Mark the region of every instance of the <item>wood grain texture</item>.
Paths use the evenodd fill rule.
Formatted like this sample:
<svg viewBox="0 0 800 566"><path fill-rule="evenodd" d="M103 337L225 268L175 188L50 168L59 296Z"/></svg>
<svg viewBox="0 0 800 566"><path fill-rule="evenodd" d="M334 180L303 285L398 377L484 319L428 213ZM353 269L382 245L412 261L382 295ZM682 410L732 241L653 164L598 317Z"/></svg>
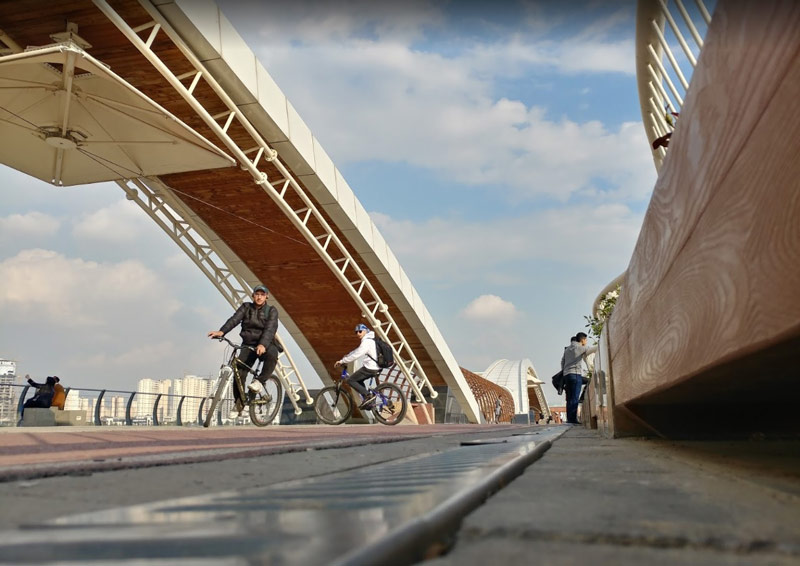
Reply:
<svg viewBox="0 0 800 566"><path fill-rule="evenodd" d="M703 381L717 367L747 356L757 356L779 342L791 340L800 333L800 266L800 114L795 110L800 94L800 6L797 2L722 2L716 10L689 93L654 192L609 331L616 404L630 406L663 401L669 390L684 382L693 382L701 389ZM706 391L731 403L748 401L741 397L760 386L747 375L738 374L735 363L730 369L729 380L745 380L751 385ZM698 402L672 398L671 403Z"/></svg>

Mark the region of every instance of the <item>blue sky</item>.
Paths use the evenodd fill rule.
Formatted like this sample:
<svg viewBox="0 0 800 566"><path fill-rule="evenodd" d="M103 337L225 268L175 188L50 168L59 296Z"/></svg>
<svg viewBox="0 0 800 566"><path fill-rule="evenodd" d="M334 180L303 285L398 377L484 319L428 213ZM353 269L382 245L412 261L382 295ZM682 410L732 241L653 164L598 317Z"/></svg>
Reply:
<svg viewBox="0 0 800 566"><path fill-rule="evenodd" d="M656 176L641 122L634 71L635 2L558 3L410 2L394 5L371 2L281 4L280 10L263 3L219 0L222 9L304 119L374 219L419 292L460 364L479 373L497 358L530 358L543 379L555 372L568 337L583 328L595 295L627 266ZM203 338L230 314L230 308L198 270L114 184L57 189L2 166L0 224L0 357L19 359L19 372L39 375L58 374L75 386L129 389L141 377L162 378L211 374L219 364L222 352ZM548 384L545 389L552 402L558 401ZM305 375L311 387L319 382L311 375Z"/></svg>

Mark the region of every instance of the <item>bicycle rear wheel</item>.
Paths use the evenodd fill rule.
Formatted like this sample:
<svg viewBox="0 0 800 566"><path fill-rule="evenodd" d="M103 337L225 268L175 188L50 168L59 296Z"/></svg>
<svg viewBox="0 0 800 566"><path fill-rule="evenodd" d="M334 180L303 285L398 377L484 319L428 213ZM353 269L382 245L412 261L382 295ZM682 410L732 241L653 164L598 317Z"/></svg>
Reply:
<svg viewBox="0 0 800 566"><path fill-rule="evenodd" d="M396 425L402 421L407 411L408 405L406 398L401 389L396 385L392 383L382 383L373 389L377 395L374 406L371 410L377 420L382 423L388 425Z"/></svg>
<svg viewBox="0 0 800 566"><path fill-rule="evenodd" d="M232 368L228 365L221 367L219 376L217 389L215 395L212 400L204 421L204 427L208 428L212 422L214 414L224 394L227 384L233 373Z"/></svg>
<svg viewBox="0 0 800 566"><path fill-rule="evenodd" d="M263 427L273 422L282 404L283 396L283 389L277 377L274 374L265 381L262 388L249 400L249 412L251 420L256 426Z"/></svg>
<svg viewBox="0 0 800 566"><path fill-rule="evenodd" d="M316 415L323 423L331 425L337 425L346 421L351 416L353 405L352 397L346 391L335 386L329 386L321 389L315 401L314 408Z"/></svg>

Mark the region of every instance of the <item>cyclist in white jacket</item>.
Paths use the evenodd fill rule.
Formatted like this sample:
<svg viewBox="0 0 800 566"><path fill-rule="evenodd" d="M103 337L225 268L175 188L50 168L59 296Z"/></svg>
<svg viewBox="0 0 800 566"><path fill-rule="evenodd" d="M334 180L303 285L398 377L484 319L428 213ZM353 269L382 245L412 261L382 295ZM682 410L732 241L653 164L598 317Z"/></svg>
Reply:
<svg viewBox="0 0 800 566"><path fill-rule="evenodd" d="M380 371L377 361L377 355L375 339L375 334L365 324L358 324L355 328L355 332L360 340L359 346L333 364L335 368L348 364L360 358L364 358L362 366L355 372L346 379L349 385L359 393L364 400L358 408L365 408L374 399L375 395L369 394L363 382L368 379L376 376Z"/></svg>

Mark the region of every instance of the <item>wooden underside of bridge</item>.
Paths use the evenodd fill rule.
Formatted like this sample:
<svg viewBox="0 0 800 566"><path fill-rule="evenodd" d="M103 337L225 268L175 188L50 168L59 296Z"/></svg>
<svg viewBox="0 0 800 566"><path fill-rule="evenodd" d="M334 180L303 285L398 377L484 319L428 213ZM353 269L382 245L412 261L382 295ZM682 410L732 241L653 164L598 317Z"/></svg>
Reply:
<svg viewBox="0 0 800 566"><path fill-rule="evenodd" d="M161 176L161 180L174 189L185 204L216 232L258 278L267 285L326 367L332 368L333 362L357 345L353 332L354 325L363 321L361 310L330 269L261 187L255 184L251 176L237 167ZM78 24L78 34L93 46L87 51L127 81L209 140L224 148L222 143L153 66L89 0L22 0L0 3L0 29L22 48L52 44L51 34L64 31L67 21ZM385 303L434 386L445 385L443 378L408 322L357 250L348 245L348 249ZM191 67L170 40L159 34L152 48L176 76L191 71ZM147 23L151 19L136 0L110 0L109 4L133 27ZM226 111L226 107L204 82L200 81L194 94L212 116ZM252 145L251 138L235 120L228 134L245 148ZM271 181L281 177L272 165L261 164ZM330 219L326 219L346 245L348 240ZM220 313L221 324L229 313Z"/></svg>
<svg viewBox="0 0 800 566"><path fill-rule="evenodd" d="M648 433L669 435L800 431L796 408L800 394L800 217L800 49L800 5L796 2L753 3L742 0L723 2L717 7L625 278L619 302L609 322L609 342L614 403L613 426L616 435Z"/></svg>

